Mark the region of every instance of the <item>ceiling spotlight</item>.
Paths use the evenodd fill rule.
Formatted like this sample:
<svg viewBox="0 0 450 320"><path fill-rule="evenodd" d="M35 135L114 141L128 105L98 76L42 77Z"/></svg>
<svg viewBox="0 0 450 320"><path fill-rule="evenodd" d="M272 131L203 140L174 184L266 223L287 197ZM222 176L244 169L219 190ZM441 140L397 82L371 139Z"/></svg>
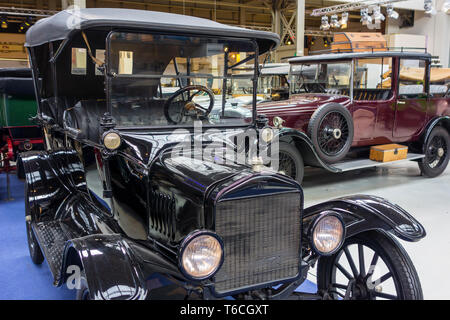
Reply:
<svg viewBox="0 0 450 320"><path fill-rule="evenodd" d="M340 26L340 22L339 22L337 14L334 14L331 16L330 25L333 28L339 28Z"/></svg>
<svg viewBox="0 0 450 320"><path fill-rule="evenodd" d="M360 14L361 16L361 21L363 25L368 25L372 23L372 18L368 13L368 8L361 8Z"/></svg>
<svg viewBox="0 0 450 320"><path fill-rule="evenodd" d="M8 28L8 24L7 19L5 16L1 16L0 19L0 25L2 29L4 29Z"/></svg>
<svg viewBox="0 0 450 320"><path fill-rule="evenodd" d="M349 15L348 12L344 12L343 14L342 12L342 17L340 21L340 25L342 29L346 29L348 24L348 19Z"/></svg>
<svg viewBox="0 0 450 320"><path fill-rule="evenodd" d="M32 19L31 17L27 17L24 22L22 22L19 26L19 32L24 32L30 27L32 23Z"/></svg>
<svg viewBox="0 0 450 320"><path fill-rule="evenodd" d="M398 19L399 17L399 16L398 12L395 11L392 4L388 5L387 4L386 13L387 11L387 16L390 18L394 19Z"/></svg>
<svg viewBox="0 0 450 320"><path fill-rule="evenodd" d="M322 16L321 20L321 24L320 29L323 30L328 30L330 29L330 25L328 21L328 17L326 16Z"/></svg>
<svg viewBox="0 0 450 320"><path fill-rule="evenodd" d="M436 11L434 7L433 8L432 0L424 0L424 6L425 14L430 15L435 15L436 13Z"/></svg>
<svg viewBox="0 0 450 320"><path fill-rule="evenodd" d="M442 7L442 11L447 14L450 14L450 0L446 0L443 5Z"/></svg>
<svg viewBox="0 0 450 320"><path fill-rule="evenodd" d="M374 7L373 8L373 13L372 18L375 22L376 23L380 23L380 22L385 20L385 16L381 13L381 9L380 6L376 6Z"/></svg>

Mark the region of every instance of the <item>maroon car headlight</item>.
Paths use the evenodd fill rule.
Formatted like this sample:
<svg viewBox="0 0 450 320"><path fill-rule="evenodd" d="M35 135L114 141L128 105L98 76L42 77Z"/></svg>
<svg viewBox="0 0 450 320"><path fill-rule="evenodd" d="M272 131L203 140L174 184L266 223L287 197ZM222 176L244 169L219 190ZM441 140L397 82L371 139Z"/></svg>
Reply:
<svg viewBox="0 0 450 320"><path fill-rule="evenodd" d="M330 255L336 252L342 245L345 238L345 226L340 215L332 211L325 211L318 216L314 221L311 227L310 232L310 238L311 244L314 249L318 254L323 255Z"/></svg>
<svg viewBox="0 0 450 320"><path fill-rule="evenodd" d="M204 280L214 275L220 267L223 261L223 244L220 238L215 233L204 231L206 232L198 231L186 237L181 246L179 258L180 259L179 263L183 274L189 278L196 280Z"/></svg>

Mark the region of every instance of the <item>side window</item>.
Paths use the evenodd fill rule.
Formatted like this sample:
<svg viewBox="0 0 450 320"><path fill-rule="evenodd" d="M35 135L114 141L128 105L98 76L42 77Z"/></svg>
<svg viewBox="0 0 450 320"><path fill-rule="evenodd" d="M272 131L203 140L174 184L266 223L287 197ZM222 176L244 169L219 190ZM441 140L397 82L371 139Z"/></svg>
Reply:
<svg viewBox="0 0 450 320"><path fill-rule="evenodd" d="M95 57L99 60L104 62L105 60L105 50L103 49L96 49L95 52ZM98 66L96 63L95 74L96 75L103 75L103 73L97 68Z"/></svg>
<svg viewBox="0 0 450 320"><path fill-rule="evenodd" d="M121 74L129 75L133 74L133 51L119 51L119 56L118 73Z"/></svg>
<svg viewBox="0 0 450 320"><path fill-rule="evenodd" d="M433 68L433 66L430 70L430 87L429 91L432 97L450 97L450 69L446 68Z"/></svg>
<svg viewBox="0 0 450 320"><path fill-rule="evenodd" d="M391 87L392 65L392 58L382 57L384 58L368 58L355 60L354 73L354 82L353 86L354 92L354 100L386 100L392 97Z"/></svg>
<svg viewBox="0 0 450 320"><path fill-rule="evenodd" d="M71 69L71 73L77 75L86 75L86 70L87 50L84 48L72 48L72 58Z"/></svg>
<svg viewBox="0 0 450 320"><path fill-rule="evenodd" d="M404 99L410 98L414 98L425 97L425 61L418 59L400 59L399 80L399 97Z"/></svg>

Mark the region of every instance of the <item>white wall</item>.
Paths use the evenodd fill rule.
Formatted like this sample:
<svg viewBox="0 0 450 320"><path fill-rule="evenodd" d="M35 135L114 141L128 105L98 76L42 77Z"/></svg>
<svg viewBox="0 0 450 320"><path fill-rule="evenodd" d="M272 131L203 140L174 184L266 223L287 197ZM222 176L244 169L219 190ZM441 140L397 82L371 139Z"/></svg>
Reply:
<svg viewBox="0 0 450 320"><path fill-rule="evenodd" d="M434 55L436 55L440 57L441 64L445 67L450 67L449 54L450 56L450 15L445 14L441 10L444 0L436 0L437 6L434 7L437 9L437 14L433 16L428 16L422 11L415 11L415 15L414 26L407 28L399 28L399 24L397 20L389 19L387 21L386 30L386 34L407 34L424 35L426 38L426 43L427 51Z"/></svg>

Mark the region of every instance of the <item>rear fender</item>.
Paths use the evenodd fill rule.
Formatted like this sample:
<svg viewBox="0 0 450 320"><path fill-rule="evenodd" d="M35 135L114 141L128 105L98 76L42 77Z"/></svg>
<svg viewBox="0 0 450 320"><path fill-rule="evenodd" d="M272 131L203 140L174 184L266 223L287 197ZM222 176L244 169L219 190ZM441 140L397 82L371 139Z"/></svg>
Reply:
<svg viewBox="0 0 450 320"><path fill-rule="evenodd" d="M304 216L303 220L304 226L304 231L308 232L310 225L321 212L329 210L339 213L343 219L346 226L346 237L348 238L364 231L380 229L391 232L401 239L412 242L422 239L426 234L424 227L406 211L397 205L391 203L383 198L365 195L354 195L333 200L315 205L304 210Z"/></svg>
<svg viewBox="0 0 450 320"><path fill-rule="evenodd" d="M434 119L428 124L426 129L422 135L421 139L418 141L420 141L420 145L419 147L424 155L426 152L426 143L432 131L435 127L440 126L444 127L450 135L450 116L441 116L439 117Z"/></svg>

